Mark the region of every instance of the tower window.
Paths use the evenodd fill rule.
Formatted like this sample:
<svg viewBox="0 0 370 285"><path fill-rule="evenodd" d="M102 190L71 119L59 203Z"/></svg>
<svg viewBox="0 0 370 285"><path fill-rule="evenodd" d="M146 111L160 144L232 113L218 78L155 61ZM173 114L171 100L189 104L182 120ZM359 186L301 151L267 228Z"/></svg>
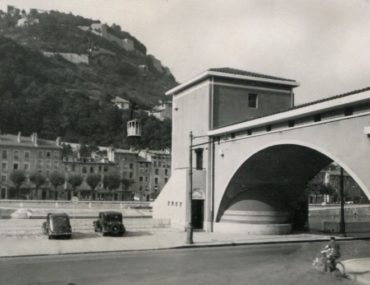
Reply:
<svg viewBox="0 0 370 285"><path fill-rule="evenodd" d="M258 95L256 94L248 94L249 98L248 96L248 107L251 108L257 108L257 103Z"/></svg>

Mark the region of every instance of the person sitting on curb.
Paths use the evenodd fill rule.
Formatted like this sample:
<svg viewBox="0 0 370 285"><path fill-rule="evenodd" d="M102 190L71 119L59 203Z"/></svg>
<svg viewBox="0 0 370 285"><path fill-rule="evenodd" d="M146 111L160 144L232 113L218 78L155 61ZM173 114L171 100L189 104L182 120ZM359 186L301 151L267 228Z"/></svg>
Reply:
<svg viewBox="0 0 370 285"><path fill-rule="evenodd" d="M335 237L331 237L330 240L329 244L327 244L321 252L323 255L325 262L324 261L325 267L325 272L327 272L328 270L331 272L335 271L336 267L336 261L340 256L340 248L338 244L336 242Z"/></svg>

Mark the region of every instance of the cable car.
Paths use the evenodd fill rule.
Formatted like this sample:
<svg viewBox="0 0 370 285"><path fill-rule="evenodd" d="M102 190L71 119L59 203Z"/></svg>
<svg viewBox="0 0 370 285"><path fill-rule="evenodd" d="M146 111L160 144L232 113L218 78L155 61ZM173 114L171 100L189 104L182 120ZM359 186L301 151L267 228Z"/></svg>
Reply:
<svg viewBox="0 0 370 285"><path fill-rule="evenodd" d="M130 137L140 137L141 135L141 125L138 119L133 119L127 122L127 136Z"/></svg>

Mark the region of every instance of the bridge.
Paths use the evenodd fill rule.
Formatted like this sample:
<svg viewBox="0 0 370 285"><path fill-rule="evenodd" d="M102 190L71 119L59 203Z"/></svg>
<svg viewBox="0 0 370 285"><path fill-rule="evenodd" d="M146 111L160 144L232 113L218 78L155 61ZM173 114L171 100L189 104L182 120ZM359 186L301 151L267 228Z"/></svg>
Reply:
<svg viewBox="0 0 370 285"><path fill-rule="evenodd" d="M154 218L170 218L173 227L184 228L186 219L186 194L189 189L189 131L194 134L192 153L194 163L192 167L193 222L195 227L208 231L271 234L289 233L293 228L303 227L308 218L308 196L305 190L307 183L324 168L334 161L347 172L361 188L368 198L370 198L370 105L370 87L346 93L301 105L294 105L294 89L300 85L295 80L287 79L227 68L209 69L193 79L178 86L167 92L167 95L173 96L172 177L155 202L153 214Z"/></svg>

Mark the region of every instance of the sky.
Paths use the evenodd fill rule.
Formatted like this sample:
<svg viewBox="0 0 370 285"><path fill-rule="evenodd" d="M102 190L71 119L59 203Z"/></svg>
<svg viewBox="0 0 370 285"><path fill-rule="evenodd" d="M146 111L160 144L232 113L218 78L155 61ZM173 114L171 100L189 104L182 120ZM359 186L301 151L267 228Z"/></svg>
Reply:
<svg viewBox="0 0 370 285"><path fill-rule="evenodd" d="M230 67L297 80L301 84L295 91L297 104L332 96L370 86L370 0L199 0L21 0L0 0L0 9L5 10L7 5L13 5L21 9L35 8L65 12L100 20L104 23L116 23L144 43L149 53L154 55L170 68L179 83L189 80L209 68L218 67Z"/></svg>

